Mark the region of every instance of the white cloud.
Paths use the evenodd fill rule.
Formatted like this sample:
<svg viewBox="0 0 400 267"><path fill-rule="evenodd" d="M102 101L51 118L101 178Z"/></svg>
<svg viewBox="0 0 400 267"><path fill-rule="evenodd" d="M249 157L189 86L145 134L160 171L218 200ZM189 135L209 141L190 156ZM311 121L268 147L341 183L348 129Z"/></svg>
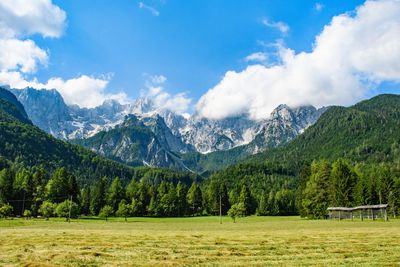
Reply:
<svg viewBox="0 0 400 267"><path fill-rule="evenodd" d="M23 73L34 73L37 69L38 65L42 65L46 66L48 62L48 52L38 47L33 40L26 39L20 39L33 34L40 34L46 37L59 37L62 33L65 25L66 13L57 6L53 5L50 0L32 0L28 1L22 0L0 0L0 72L15 71L19 71Z"/></svg>
<svg viewBox="0 0 400 267"><path fill-rule="evenodd" d="M30 35L38 33L46 37L58 37L62 35L64 29L66 17L66 13L57 6L52 4L51 0L0 0L0 33L3 38L5 37L10 38L23 35Z"/></svg>
<svg viewBox="0 0 400 267"><path fill-rule="evenodd" d="M0 71L18 70L24 73L30 73L35 72L38 64L46 65L48 60L47 52L37 47L35 43L31 40L5 39L0 39Z"/></svg>
<svg viewBox="0 0 400 267"><path fill-rule="evenodd" d="M124 93L111 94L104 92L111 78L111 75L99 77L91 77L84 74L74 78L65 80L65 79L58 77L51 78L45 83L41 83L34 79L30 81L26 80L20 73L15 71L13 72L0 72L0 83L10 85L11 88L22 89L28 87L39 89L56 89L63 97L67 104L76 104L82 107L92 108L102 104L106 99L114 99L122 103L126 103L129 101L127 95Z"/></svg>
<svg viewBox="0 0 400 267"><path fill-rule="evenodd" d="M160 12L155 8L151 6L147 5L142 2L139 2L139 7L140 9L144 9L148 11L154 16L159 16L160 14Z"/></svg>
<svg viewBox="0 0 400 267"><path fill-rule="evenodd" d="M220 83L203 95L197 104L197 110L200 115L214 119L218 119L243 113L248 113L253 119L261 119L267 117L276 106L283 103L294 106L309 104L319 106L337 104L348 105L365 97L371 89L377 86L384 81L400 82L400 0L383 0L381 1L367 1L352 13L347 13L334 17L329 25L325 26L322 32L317 37L312 51L296 53L292 50L283 46L278 47L281 63L271 66L256 65L248 67L240 72L228 71Z"/></svg>
<svg viewBox="0 0 400 267"><path fill-rule="evenodd" d="M279 30L281 33L286 34L289 30L290 29L288 25L286 23L278 21L278 22L271 21L265 18L262 22L265 26Z"/></svg>
<svg viewBox="0 0 400 267"><path fill-rule="evenodd" d="M190 106L192 100L188 97L186 93L179 93L173 95L165 91L163 85L167 80L165 76L161 75L157 75L153 76L149 76L149 77L145 84L146 89L142 91L141 95L144 97L150 98L157 109L164 110L164 109L169 110L175 112L179 114L183 114L187 112Z"/></svg>
<svg viewBox="0 0 400 267"><path fill-rule="evenodd" d="M66 13L57 6L53 4L51 0L0 0L0 83L19 89L29 87L41 89L57 89L63 97L67 104L76 104L82 107L94 107L102 104L105 99L115 99L121 102L126 102L128 98L125 93L109 94L104 92L110 80L111 76L91 77L87 75L83 75L70 79L64 79L60 77L56 77L50 78L46 83L41 83L35 78L28 79L26 74L35 74L39 65L47 66L49 58L48 52L38 47L33 40L25 39L21 39L34 34L39 34L45 37L60 37L63 33L65 27Z"/></svg>
<svg viewBox="0 0 400 267"><path fill-rule="evenodd" d="M268 54L263 52L258 52L251 54L247 56L246 56L244 60L247 62L255 62L266 63L268 59Z"/></svg>
<svg viewBox="0 0 400 267"><path fill-rule="evenodd" d="M321 3L315 3L314 8L316 11L321 11L324 7L325 6Z"/></svg>

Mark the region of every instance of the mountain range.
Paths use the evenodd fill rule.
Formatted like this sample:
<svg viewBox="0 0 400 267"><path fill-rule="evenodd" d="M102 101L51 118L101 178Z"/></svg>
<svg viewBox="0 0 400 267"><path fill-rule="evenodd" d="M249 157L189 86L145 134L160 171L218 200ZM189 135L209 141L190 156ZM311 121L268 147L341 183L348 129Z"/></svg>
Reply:
<svg viewBox="0 0 400 267"><path fill-rule="evenodd" d="M225 166L232 165L227 171L246 168L231 164L240 161L251 163L249 168L256 168L266 162L290 165L289 169L299 171L303 163L318 159L334 160L338 158L345 158L357 163L378 163L399 162L400 154L400 95L379 95L350 107L335 106L320 110L310 107L302 107L295 109L282 105L276 109L252 141L245 145L237 146L231 149L216 151L205 154L196 152L194 147L187 144L167 125L162 115L142 116L132 114L126 115L121 123L106 131L100 131L92 136L84 139L75 139L74 142L89 148L96 153L54 137L35 126L32 118L15 96L6 89L0 88L0 163L6 160L22 166L43 166L49 169L54 169L58 166L63 166L84 178L83 182L92 180L104 175L119 176L125 179L137 174L137 170L115 162L119 161L132 166L146 165L159 166L203 172L218 170ZM102 155L116 161L107 160ZM167 175L174 177L179 173Z"/></svg>
<svg viewBox="0 0 400 267"><path fill-rule="evenodd" d="M81 108L75 105L67 105L61 95L55 90L39 90L31 88L21 89L9 89L23 105L30 120L41 129L57 138L82 145L103 156L134 166L144 165L203 171L217 169L250 155L285 144L300 134L307 128L315 123L326 108L317 109L311 106L305 106L292 108L283 104L279 106L266 119L255 121L244 115L218 120L212 120L196 115L186 116L163 109L159 109L150 98L141 98L129 104L121 104L114 100L108 100L98 107L92 108ZM223 162L218 166L213 162Z"/></svg>

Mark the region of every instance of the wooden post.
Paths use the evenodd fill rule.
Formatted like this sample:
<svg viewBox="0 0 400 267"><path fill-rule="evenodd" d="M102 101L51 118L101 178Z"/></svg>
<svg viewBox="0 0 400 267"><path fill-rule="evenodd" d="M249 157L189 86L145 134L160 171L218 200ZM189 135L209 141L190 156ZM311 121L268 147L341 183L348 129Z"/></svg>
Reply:
<svg viewBox="0 0 400 267"><path fill-rule="evenodd" d="M341 211L339 209L339 222L341 219Z"/></svg>
<svg viewBox="0 0 400 267"><path fill-rule="evenodd" d="M374 211L371 207L372 220L375 220L374 215Z"/></svg>
<svg viewBox="0 0 400 267"><path fill-rule="evenodd" d="M221 193L219 199L219 205L220 203L219 207L220 205L220 224L222 224L222 206Z"/></svg>
<svg viewBox="0 0 400 267"><path fill-rule="evenodd" d="M363 209L360 209L360 216L362 222L363 220Z"/></svg>
<svg viewBox="0 0 400 267"><path fill-rule="evenodd" d="M70 222L71 215L72 203L72 196L71 194L70 201L69 211L68 218L68 222Z"/></svg>
<svg viewBox="0 0 400 267"><path fill-rule="evenodd" d="M387 210L387 208L385 208L384 211L384 215L385 221L388 221Z"/></svg>
<svg viewBox="0 0 400 267"><path fill-rule="evenodd" d="M353 221L353 211L350 211L351 220Z"/></svg>

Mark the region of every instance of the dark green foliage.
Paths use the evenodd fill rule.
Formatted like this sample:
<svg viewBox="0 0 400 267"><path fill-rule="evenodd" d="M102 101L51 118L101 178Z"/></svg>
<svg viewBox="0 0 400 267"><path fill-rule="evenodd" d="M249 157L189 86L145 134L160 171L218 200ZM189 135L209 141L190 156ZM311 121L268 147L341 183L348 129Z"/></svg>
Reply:
<svg viewBox="0 0 400 267"><path fill-rule="evenodd" d="M108 178L104 177L98 181L94 187L91 194L90 210L92 214L97 215L101 209L105 204L106 195L107 179Z"/></svg>
<svg viewBox="0 0 400 267"><path fill-rule="evenodd" d="M252 198L250 190L246 184L243 184L241 189L240 194L238 201L238 202L243 204L244 208L244 211L245 215L249 215L253 213L254 213L255 209L254 202L253 198Z"/></svg>
<svg viewBox="0 0 400 267"><path fill-rule="evenodd" d="M345 158L353 162L381 163L395 160L399 158L400 129L400 95L380 95L348 108L342 107L331 107L323 114L316 123L307 129L304 133L284 147L270 150L250 158L259 161L269 160L291 162L303 162L307 160L320 159L334 160L340 158Z"/></svg>
<svg viewBox="0 0 400 267"><path fill-rule="evenodd" d="M110 187L108 190L106 198L106 204L112 207L115 212L118 208L118 206L121 201L125 196L124 188L123 187L119 178L120 177L116 177L112 182Z"/></svg>
<svg viewBox="0 0 400 267"><path fill-rule="evenodd" d="M9 199L11 199L13 190L13 186L14 174L10 168L5 168L0 171L0 203L4 203Z"/></svg>
<svg viewBox="0 0 400 267"><path fill-rule="evenodd" d="M311 172L305 188L302 194L302 207L304 211L303 215L312 218L322 218L326 216L328 206L338 206L349 207L361 205L386 204L390 205L389 209L393 215L397 214L400 207L398 197L400 194L400 189L397 185L400 180L399 168L390 168L387 164L371 165L361 164L353 166L342 159L338 159L332 164L326 161L314 161L311 168Z"/></svg>
<svg viewBox="0 0 400 267"><path fill-rule="evenodd" d="M353 206L355 203L355 196L354 192L357 179L356 175L351 166L346 161L339 159L333 163L332 168L330 180L331 186L331 200L330 202L332 206Z"/></svg>
<svg viewBox="0 0 400 267"><path fill-rule="evenodd" d="M303 193L302 206L306 215L310 218L324 218L327 213L327 209L329 205L329 195L330 183L331 167L329 163L325 161L319 162L313 162L311 168L311 172L310 176Z"/></svg>
<svg viewBox="0 0 400 267"><path fill-rule="evenodd" d="M13 207L7 203L0 203L0 218L5 218L11 216L13 209Z"/></svg>
<svg viewBox="0 0 400 267"><path fill-rule="evenodd" d="M80 195L80 199L79 201L81 205L81 214L85 215L89 215L91 213L90 209L91 199L91 189L90 187L86 187L82 189Z"/></svg>
<svg viewBox="0 0 400 267"><path fill-rule="evenodd" d="M190 215L197 215L201 214L202 209L203 205L203 201L202 192L198 184L197 183L193 183L189 189L187 195L187 200L189 212Z"/></svg>
<svg viewBox="0 0 400 267"><path fill-rule="evenodd" d="M14 163L20 167L29 168L42 165L47 170L51 172L60 167L64 167L69 172L79 178L79 183L92 183L100 177L105 175L113 177L118 176L125 180L131 179L133 173L132 169L123 165L101 157L92 152L81 147L58 140L31 124L22 106L12 93L0 87L0 145L0 156Z"/></svg>
<svg viewBox="0 0 400 267"><path fill-rule="evenodd" d="M78 205L74 202L72 202L69 200L65 200L57 205L55 209L55 214L59 217L63 217L67 220L70 218L77 218L77 217L79 213L79 209Z"/></svg>

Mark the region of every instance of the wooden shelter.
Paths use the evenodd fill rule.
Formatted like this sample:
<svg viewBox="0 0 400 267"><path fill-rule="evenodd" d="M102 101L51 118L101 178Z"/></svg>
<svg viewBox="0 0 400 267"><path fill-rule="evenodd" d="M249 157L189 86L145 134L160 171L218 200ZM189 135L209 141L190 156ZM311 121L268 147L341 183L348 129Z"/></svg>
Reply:
<svg viewBox="0 0 400 267"><path fill-rule="evenodd" d="M346 207L328 207L329 219L349 219L353 220L355 218L360 218L361 220L366 219L370 219L374 220L380 218L384 218L385 222L388 220L387 211L388 204L379 204L377 205L368 205L353 207L352 208Z"/></svg>

